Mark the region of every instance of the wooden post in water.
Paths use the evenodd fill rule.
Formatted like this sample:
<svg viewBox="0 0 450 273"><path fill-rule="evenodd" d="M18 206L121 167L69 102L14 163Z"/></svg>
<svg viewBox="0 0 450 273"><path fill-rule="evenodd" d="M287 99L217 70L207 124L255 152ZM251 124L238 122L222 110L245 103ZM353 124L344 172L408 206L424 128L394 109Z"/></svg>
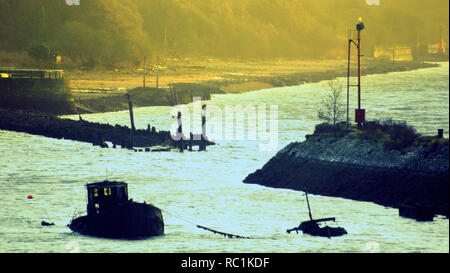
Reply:
<svg viewBox="0 0 450 273"><path fill-rule="evenodd" d="M183 142L183 138L182 121L182 117L181 112L178 112L177 121L178 119L178 136L181 138L178 141L179 148L180 152L182 152L184 151Z"/></svg>
<svg viewBox="0 0 450 273"><path fill-rule="evenodd" d="M206 105L203 105L202 108L202 127L201 142L199 146L199 151L206 151Z"/></svg>
<svg viewBox="0 0 450 273"><path fill-rule="evenodd" d="M192 147L193 145L192 144L193 138L193 134L191 131L189 141L189 151L192 152L193 151Z"/></svg>
<svg viewBox="0 0 450 273"><path fill-rule="evenodd" d="M126 97L128 101L130 117L131 125L132 134L133 132L134 134L135 128L134 120L133 111L131 99L129 94L127 92Z"/></svg>

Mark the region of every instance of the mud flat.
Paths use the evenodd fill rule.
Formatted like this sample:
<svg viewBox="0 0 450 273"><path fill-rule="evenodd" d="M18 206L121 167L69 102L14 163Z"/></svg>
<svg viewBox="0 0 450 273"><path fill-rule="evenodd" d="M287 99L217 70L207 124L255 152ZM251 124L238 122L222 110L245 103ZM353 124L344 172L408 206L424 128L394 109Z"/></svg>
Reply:
<svg viewBox="0 0 450 273"><path fill-rule="evenodd" d="M257 184L269 187L297 190L325 196L345 198L355 200L372 202L380 205L397 208L401 205L407 203L423 204L433 207L436 214L449 216L449 148L448 139L432 137L422 137L420 142L404 149L394 149L387 147L385 143L361 138L357 132L337 137L325 134L316 134L308 136L304 142L293 142L281 150L260 169L246 177L243 183Z"/></svg>
<svg viewBox="0 0 450 273"><path fill-rule="evenodd" d="M342 62L334 65L334 67L324 67L324 69L310 68L308 70L302 69L288 73L274 73L270 75L259 76L247 75L231 75L227 79L207 82L209 84L217 87L223 90L227 93L239 93L264 89L287 86L292 86L323 81L347 76L347 63ZM397 62L377 60L373 60L363 63L361 75L381 74L393 72L407 71L438 66L438 64L414 61L401 61ZM351 64L351 76L357 75L356 64Z"/></svg>
<svg viewBox="0 0 450 273"><path fill-rule="evenodd" d="M202 101L210 100L212 94L221 94L225 93L221 89L204 84L190 83L177 83L172 85L168 88L136 88L128 90L125 92L119 92L111 95L99 96L89 96L89 94L84 95L84 99L76 99L76 105L78 113L85 113L108 112L127 110L129 106L125 95L127 92L130 96L134 106L140 107L153 106L172 106L182 104L187 104L192 102L194 97L199 97Z"/></svg>
<svg viewBox="0 0 450 273"><path fill-rule="evenodd" d="M86 72L78 73L68 72L72 80L70 81L78 112L83 113L105 112L126 110L128 106L125 97L125 93L130 93L134 105L139 107L154 106L168 106L191 103L193 96L201 97L203 101L209 100L213 94L240 93L285 86L292 86L328 80L347 75L347 60L330 60L328 61L285 61L277 63L245 62L235 63L231 62L202 64L202 69L194 69L175 67L177 72L163 72L160 77L161 83L160 88L154 88L130 87L142 85L142 75L134 73L126 73L115 75L97 72L90 75ZM436 64L411 61L400 61L396 62L379 60L369 60L363 63L362 71L363 75L405 71L439 66ZM356 65L352 64L351 75L356 75Z"/></svg>
<svg viewBox="0 0 450 273"><path fill-rule="evenodd" d="M69 79L3 79L0 87L1 93L1 100L0 107L14 110L37 111L57 115L122 111L128 109L126 94L130 95L134 106L140 107L157 106L171 106L191 103L194 97L199 97L204 101L210 100L213 94L238 93L285 86L292 86L332 79L345 76L347 72L346 62L341 60L303 62L295 61L285 61L277 63L246 62L236 63L225 63L202 65L202 69L183 68L175 67L176 72L166 72L160 76L164 83L160 88L136 87L142 84L142 75L135 73L111 74L106 72L86 72L80 73L65 71ZM362 75L412 70L437 66L437 64L405 61L399 62L390 62L378 60L371 60L363 63ZM355 65L352 65L352 75L356 75ZM21 95L17 97L17 90L22 91ZM33 81L32 85L24 81ZM20 81L20 85L13 82Z"/></svg>

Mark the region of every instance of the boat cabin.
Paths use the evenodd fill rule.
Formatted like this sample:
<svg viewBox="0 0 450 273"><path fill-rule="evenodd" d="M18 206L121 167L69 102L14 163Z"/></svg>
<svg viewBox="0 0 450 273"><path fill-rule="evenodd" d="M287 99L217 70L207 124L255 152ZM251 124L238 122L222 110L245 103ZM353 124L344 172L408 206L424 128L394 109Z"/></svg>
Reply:
<svg viewBox="0 0 450 273"><path fill-rule="evenodd" d="M119 203L126 202L128 201L128 190L127 183L123 182L109 181L102 181L104 182L91 183L86 185L88 202L87 207L87 211L88 215L92 215L100 213L114 206Z"/></svg>

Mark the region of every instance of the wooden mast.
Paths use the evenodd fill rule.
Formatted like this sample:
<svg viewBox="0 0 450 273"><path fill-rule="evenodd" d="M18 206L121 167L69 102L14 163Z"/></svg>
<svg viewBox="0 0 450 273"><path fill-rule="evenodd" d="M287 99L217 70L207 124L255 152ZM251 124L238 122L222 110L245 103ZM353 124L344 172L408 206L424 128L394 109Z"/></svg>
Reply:
<svg viewBox="0 0 450 273"><path fill-rule="evenodd" d="M313 220L312 217L310 206L308 196L306 191L305 190L306 199L308 207L309 216L311 221Z"/></svg>

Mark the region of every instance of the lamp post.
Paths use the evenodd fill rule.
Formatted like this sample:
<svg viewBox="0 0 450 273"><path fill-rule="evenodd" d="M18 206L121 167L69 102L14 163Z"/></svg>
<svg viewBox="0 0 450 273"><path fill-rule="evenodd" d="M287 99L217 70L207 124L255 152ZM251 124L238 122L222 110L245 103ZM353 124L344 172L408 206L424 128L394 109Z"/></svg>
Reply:
<svg viewBox="0 0 450 273"><path fill-rule="evenodd" d="M358 123L359 128L365 121L365 109L361 109L361 52L361 32L365 27L362 21L362 18L359 18L359 22L356 26L357 34L357 43L350 38L349 37L348 52L348 68L347 91L347 128L348 130L349 118L349 91L350 85L349 81L350 75L350 52L351 44L353 44L357 47L358 51L358 103L358 107L355 111L355 122Z"/></svg>

